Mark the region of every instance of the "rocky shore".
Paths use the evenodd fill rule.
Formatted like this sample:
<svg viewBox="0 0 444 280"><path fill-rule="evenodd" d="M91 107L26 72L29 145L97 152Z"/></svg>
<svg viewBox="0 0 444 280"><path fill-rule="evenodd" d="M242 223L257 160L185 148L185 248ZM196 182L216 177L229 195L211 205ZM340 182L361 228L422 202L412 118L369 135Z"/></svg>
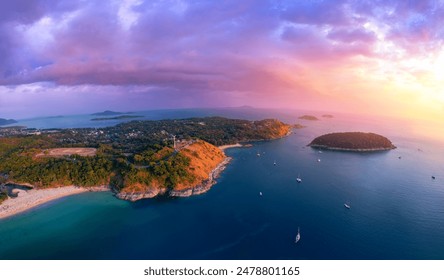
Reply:
<svg viewBox="0 0 444 280"><path fill-rule="evenodd" d="M198 195L206 192L211 189L212 186L217 183L216 179L220 176L221 173L226 167L231 160L231 158L227 157L215 168L208 174L208 179L204 180L201 184L187 188L179 190L172 190L168 191L164 188L154 188L144 192L137 192L127 193L121 192L116 194L117 198L130 201L136 201L141 199L152 198L161 195L167 195L173 197L188 197L194 195Z"/></svg>
<svg viewBox="0 0 444 280"><path fill-rule="evenodd" d="M208 176L208 179L203 181L202 183L196 186L181 190L171 190L169 193L170 196L177 197L188 197L188 196L201 194L207 192L213 185L217 183L216 179L220 176L221 173L226 167L231 160L231 158L227 157L224 161L220 163L217 167L210 172Z"/></svg>
<svg viewBox="0 0 444 280"><path fill-rule="evenodd" d="M120 199L125 200L131 201L133 202L142 199L152 198L157 196L159 195L163 195L167 192L165 188L155 188L142 192L133 192L129 193L125 192L117 192L115 196Z"/></svg>

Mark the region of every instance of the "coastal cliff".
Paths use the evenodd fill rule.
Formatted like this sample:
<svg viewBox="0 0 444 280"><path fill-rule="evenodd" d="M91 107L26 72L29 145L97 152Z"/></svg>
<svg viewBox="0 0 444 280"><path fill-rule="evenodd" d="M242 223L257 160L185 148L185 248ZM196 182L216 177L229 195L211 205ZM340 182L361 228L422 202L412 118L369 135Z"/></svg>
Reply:
<svg viewBox="0 0 444 280"><path fill-rule="evenodd" d="M354 132L344 132L340 133L332 133L323 135L316 138L308 145L314 148L348 151L367 152L388 150L396 148L389 139L383 136L374 133Z"/></svg>
<svg viewBox="0 0 444 280"><path fill-rule="evenodd" d="M139 170L130 178L124 178L123 185L118 191L116 195L118 198L133 201L146 198L151 198L160 195L165 195L180 197L185 197L200 194L207 191L216 183L216 179L228 163L230 159L218 148L202 140L198 140L187 145L170 157L181 157L184 162L187 162L187 166L180 171L176 179L172 180L167 176L161 176L151 180L148 178L151 174Z"/></svg>

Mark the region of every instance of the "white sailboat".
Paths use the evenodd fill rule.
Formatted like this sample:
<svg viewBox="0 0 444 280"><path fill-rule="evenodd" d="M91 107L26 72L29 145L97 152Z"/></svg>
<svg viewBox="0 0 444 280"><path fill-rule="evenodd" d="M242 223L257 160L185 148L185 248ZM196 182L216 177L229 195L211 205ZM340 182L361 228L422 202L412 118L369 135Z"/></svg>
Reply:
<svg viewBox="0 0 444 280"><path fill-rule="evenodd" d="M300 183L302 182L302 178L301 180L300 175L298 175L298 177L296 179L297 182Z"/></svg>
<svg viewBox="0 0 444 280"><path fill-rule="evenodd" d="M298 232L295 239L295 243L298 243L299 242L301 237L300 234L300 229L298 226Z"/></svg>

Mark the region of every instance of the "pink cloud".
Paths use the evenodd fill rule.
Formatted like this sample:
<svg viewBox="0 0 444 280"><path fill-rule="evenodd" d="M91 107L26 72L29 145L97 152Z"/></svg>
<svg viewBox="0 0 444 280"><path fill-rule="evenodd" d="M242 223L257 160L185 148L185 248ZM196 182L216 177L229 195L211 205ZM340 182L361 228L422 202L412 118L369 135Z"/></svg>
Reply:
<svg viewBox="0 0 444 280"><path fill-rule="evenodd" d="M119 1L60 1L56 4L45 0L29 1L20 0L0 5L0 85L17 86L34 83L46 83L58 87L75 87L84 85L91 88L91 95L103 94L99 87L111 87L131 97L124 102L144 101L160 106L173 97L177 104L197 105L214 103L237 104L240 100L258 104L285 104L285 100L304 96L305 100L317 100L340 83L326 76L339 71L344 77L353 76L353 67L359 68L354 59L361 56L370 61L376 57L374 49L379 42L375 32L363 26L370 23L377 27L385 41L412 54L440 48L444 38L444 30L441 23L444 16L442 4L432 1L348 1L344 0L298 1L145 1L130 8L135 17L130 25L123 25L119 16ZM45 17L52 20L47 30L52 39L35 48L31 41L41 39L37 33L34 38L26 38L22 31ZM126 92L130 87L147 87L151 89L134 94ZM388 54L385 59L392 59ZM268 100L273 96L273 103Z"/></svg>

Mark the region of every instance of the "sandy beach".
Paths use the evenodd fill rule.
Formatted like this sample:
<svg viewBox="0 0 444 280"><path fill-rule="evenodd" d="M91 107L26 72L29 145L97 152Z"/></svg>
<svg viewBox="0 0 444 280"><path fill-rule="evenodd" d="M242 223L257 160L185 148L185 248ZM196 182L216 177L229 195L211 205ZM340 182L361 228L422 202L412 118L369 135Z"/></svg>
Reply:
<svg viewBox="0 0 444 280"><path fill-rule="evenodd" d="M67 186L65 187L54 188L46 189L39 189L23 190L17 189L14 191L18 192L18 196L15 198L8 198L7 200L0 204L0 219L8 217L25 211L37 206L56 199L63 197L86 192L91 191L103 191L107 190L105 187L101 188L95 188L91 189L83 188L72 186Z"/></svg>
<svg viewBox="0 0 444 280"><path fill-rule="evenodd" d="M239 147L243 147L243 145L239 143L235 143L237 144L226 145L218 146L219 149L223 151L226 149Z"/></svg>

